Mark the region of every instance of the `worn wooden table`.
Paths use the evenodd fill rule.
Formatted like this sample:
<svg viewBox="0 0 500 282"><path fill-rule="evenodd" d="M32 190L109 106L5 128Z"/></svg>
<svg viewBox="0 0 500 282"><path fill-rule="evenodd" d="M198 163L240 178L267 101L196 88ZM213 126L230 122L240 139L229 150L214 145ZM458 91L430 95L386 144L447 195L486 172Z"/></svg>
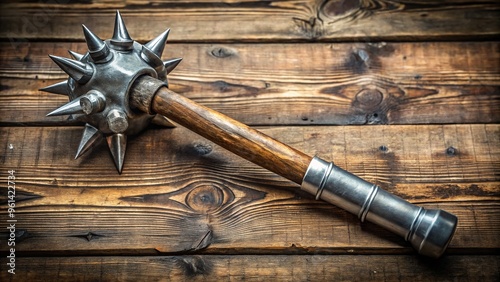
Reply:
<svg viewBox="0 0 500 282"><path fill-rule="evenodd" d="M490 281L499 280L500 116L500 91L499 4L495 0L476 2L458 0L436 1L228 1L222 4L202 0L177 3L146 1L37 1L3 1L1 8L0 106L1 222L1 281L58 281L283 280ZM400 238L371 224L359 224L356 217L301 192L297 185L237 157L183 128L168 129L153 127L129 141L124 172L118 175L104 143L78 160L73 160L83 125L60 117L44 117L48 112L67 102L67 97L40 92L40 88L67 78L46 54L68 56L67 51L87 52L80 25L84 23L102 38L111 38L115 10L120 9L132 37L144 44L168 27L172 29L164 56L185 58L170 76L171 89L245 123L312 155L316 154L423 207L445 208L459 217L459 228L444 257L438 261L420 257ZM7 273L6 257L12 255L6 239L10 237L7 189L10 169L15 177L15 276Z"/></svg>

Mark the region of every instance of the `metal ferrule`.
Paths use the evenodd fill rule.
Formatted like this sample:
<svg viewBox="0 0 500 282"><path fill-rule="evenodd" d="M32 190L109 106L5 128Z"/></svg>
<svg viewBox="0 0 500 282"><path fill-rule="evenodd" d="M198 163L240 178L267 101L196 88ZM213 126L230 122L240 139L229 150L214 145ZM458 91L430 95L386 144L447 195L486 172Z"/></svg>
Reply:
<svg viewBox="0 0 500 282"><path fill-rule="evenodd" d="M428 210L410 203L382 189L378 186L370 183L318 157L314 157L309 166L302 183L302 189L314 195L317 199L321 199L344 209L356 215L363 222L367 220L385 228L405 238L420 254L436 258L442 255L449 243L454 233L457 223L457 217L443 210Z"/></svg>

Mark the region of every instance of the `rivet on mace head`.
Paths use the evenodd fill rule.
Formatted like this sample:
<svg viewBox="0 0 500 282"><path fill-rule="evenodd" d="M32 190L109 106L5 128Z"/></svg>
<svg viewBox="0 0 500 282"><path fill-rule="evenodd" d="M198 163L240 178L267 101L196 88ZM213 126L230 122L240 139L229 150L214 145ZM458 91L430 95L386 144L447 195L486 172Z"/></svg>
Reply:
<svg viewBox="0 0 500 282"><path fill-rule="evenodd" d="M109 128L112 132L117 133L122 133L126 131L128 127L128 120L126 114L122 111L115 109L109 112L106 118L108 123Z"/></svg>
<svg viewBox="0 0 500 282"><path fill-rule="evenodd" d="M105 106L105 98L103 94L96 90L90 90L87 94L80 99L80 106L81 106L84 113L88 115L95 113L101 112L104 110Z"/></svg>

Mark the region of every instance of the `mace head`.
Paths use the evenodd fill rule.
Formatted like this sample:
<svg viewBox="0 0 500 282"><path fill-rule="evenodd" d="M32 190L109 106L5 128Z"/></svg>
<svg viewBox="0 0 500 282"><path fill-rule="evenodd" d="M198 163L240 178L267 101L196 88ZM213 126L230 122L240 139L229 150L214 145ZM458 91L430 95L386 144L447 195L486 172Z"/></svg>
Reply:
<svg viewBox="0 0 500 282"><path fill-rule="evenodd" d="M89 50L83 55L69 50L72 59L50 55L48 56L70 77L66 80L44 88L40 90L56 94L67 95L70 101L47 115L48 116L70 115L74 119L85 122L85 127L76 156L78 158L91 148L94 143L103 137L106 139L112 156L119 173L122 171L126 147L127 136L136 134L143 130L152 122L159 119L148 113L141 112L131 108L129 102L129 92L135 80L142 75L147 75L162 80L168 87L167 76L180 62L182 58L170 59L162 62L161 58L169 33L169 28L153 40L143 45L131 39L120 13L116 12L113 36L110 40L102 40L83 24L83 33Z"/></svg>

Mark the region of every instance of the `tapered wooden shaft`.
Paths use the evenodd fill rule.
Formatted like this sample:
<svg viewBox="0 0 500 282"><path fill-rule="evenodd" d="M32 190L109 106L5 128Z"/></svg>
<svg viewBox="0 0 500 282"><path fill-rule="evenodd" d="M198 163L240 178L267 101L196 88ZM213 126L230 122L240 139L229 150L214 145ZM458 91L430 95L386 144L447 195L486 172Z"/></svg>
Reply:
<svg viewBox="0 0 500 282"><path fill-rule="evenodd" d="M262 133L220 113L198 104L191 100L164 87L159 87L149 105L149 112L163 115L175 122L193 131L232 152L260 166L297 183L301 184L305 173L312 159L313 158ZM144 77L139 79L132 93L132 99L140 100L141 94L146 100L148 89L141 90L141 86L153 83L152 78ZM142 103L131 103L136 106ZM148 110L141 107L141 110Z"/></svg>

